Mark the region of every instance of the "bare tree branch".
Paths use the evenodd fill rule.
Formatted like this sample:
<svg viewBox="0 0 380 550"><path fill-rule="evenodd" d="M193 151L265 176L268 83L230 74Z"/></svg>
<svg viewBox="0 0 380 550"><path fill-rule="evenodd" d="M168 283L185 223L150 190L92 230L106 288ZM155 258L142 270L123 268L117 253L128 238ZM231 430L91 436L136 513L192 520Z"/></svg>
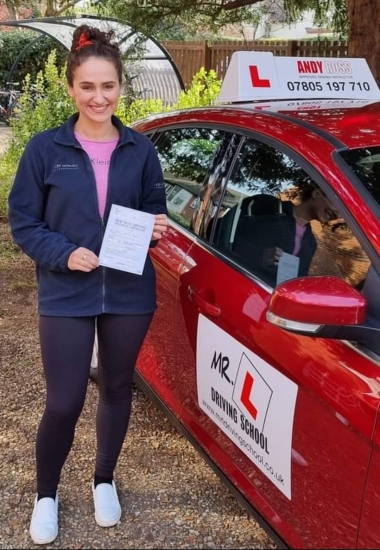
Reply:
<svg viewBox="0 0 380 550"><path fill-rule="evenodd" d="M222 9L226 11L233 10L243 7L251 6L257 4L263 0L234 0L230 1L228 0L224 1L222 0L221 6L221 10Z"/></svg>
<svg viewBox="0 0 380 550"><path fill-rule="evenodd" d="M72 1L68 2L59 9L56 11L55 16L59 16L62 13L68 9L72 7L80 1L81 0L70 0Z"/></svg>
<svg viewBox="0 0 380 550"><path fill-rule="evenodd" d="M56 4L56 0L47 0L46 5L46 7L44 15L46 17L52 17L57 16L61 14L79 2L81 0L70 0L62 5L61 6L60 4L59 9Z"/></svg>

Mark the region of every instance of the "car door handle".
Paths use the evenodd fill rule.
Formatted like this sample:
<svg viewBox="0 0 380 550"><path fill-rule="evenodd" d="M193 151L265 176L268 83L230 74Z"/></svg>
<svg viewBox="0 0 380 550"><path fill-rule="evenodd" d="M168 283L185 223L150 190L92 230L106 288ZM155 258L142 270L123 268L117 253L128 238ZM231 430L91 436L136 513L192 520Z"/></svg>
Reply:
<svg viewBox="0 0 380 550"><path fill-rule="evenodd" d="M216 305L209 302L202 297L199 291L198 291L193 287L189 286L187 290L188 296L190 300L195 304L204 312L211 316L215 317L219 316L221 312L220 308Z"/></svg>

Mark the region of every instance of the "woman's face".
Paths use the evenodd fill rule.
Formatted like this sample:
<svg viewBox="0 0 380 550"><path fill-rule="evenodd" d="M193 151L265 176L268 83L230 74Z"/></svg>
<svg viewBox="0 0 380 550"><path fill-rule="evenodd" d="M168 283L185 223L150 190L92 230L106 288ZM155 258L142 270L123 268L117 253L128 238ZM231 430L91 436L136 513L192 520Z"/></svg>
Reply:
<svg viewBox="0 0 380 550"><path fill-rule="evenodd" d="M96 123L100 124L109 121L117 107L120 94L120 86L117 72L113 63L106 59L99 57L90 57L76 68L73 77L73 85L68 87L69 94L75 100L80 116L82 122Z"/></svg>
<svg viewBox="0 0 380 550"><path fill-rule="evenodd" d="M316 219L322 223L326 223L332 220L336 220L340 217L339 213L332 202L323 194L321 190L317 189L313 191L311 201L312 219Z"/></svg>

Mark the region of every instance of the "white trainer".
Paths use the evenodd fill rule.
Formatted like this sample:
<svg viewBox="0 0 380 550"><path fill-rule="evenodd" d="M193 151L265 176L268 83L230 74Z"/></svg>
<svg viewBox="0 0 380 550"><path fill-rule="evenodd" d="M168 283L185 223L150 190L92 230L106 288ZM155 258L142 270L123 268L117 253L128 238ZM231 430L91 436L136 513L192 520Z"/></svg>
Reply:
<svg viewBox="0 0 380 550"><path fill-rule="evenodd" d="M32 539L35 544L47 544L53 542L56 538L58 534L58 494L55 499L46 497L39 500L36 495L30 527L30 534Z"/></svg>
<svg viewBox="0 0 380 550"><path fill-rule="evenodd" d="M121 515L121 509L114 481L113 480L112 485L108 483L99 483L95 489L93 481L92 486L95 510L95 519L98 525L102 527L110 527L115 525L119 522Z"/></svg>

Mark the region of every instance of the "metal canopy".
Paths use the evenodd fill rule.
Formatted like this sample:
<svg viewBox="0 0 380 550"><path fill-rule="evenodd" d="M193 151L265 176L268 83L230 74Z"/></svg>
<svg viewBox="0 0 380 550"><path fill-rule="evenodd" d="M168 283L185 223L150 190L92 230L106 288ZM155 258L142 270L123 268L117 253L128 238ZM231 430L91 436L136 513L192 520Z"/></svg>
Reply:
<svg viewBox="0 0 380 550"><path fill-rule="evenodd" d="M97 27L103 31L114 30L116 39L123 54L129 51L127 73L132 77L132 86L134 90L143 99L157 98L162 99L165 104L170 104L176 101L181 90L184 90L184 83L176 66L168 51L157 41L153 38L139 33L131 27L117 20L88 15L80 15L78 16L71 16L47 18L29 19L13 21L1 21L0 25L19 27L24 27L48 35L68 50L71 46L73 33L76 27L85 24Z"/></svg>

